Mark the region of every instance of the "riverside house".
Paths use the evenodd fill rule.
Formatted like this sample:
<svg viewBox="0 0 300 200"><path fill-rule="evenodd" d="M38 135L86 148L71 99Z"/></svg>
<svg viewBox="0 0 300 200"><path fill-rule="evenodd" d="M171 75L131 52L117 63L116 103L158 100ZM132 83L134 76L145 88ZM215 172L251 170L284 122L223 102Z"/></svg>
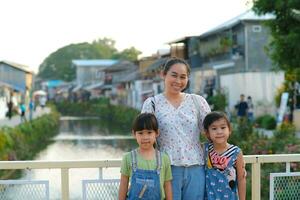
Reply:
<svg viewBox="0 0 300 200"><path fill-rule="evenodd" d="M20 101L25 101L26 105L27 103L28 105L30 92L32 91L34 74L33 71L29 70L28 66L8 61L0 61L0 119L5 117L5 114L7 110L6 104L9 99L12 98L14 105L17 106ZM13 96L10 95L12 94Z"/></svg>
<svg viewBox="0 0 300 200"><path fill-rule="evenodd" d="M278 72L276 73L272 71L272 62L268 56L265 49L271 38L270 29L263 24L268 20L273 19L274 15L265 15L259 16L250 10L234 18L229 20L210 30L198 36L186 37L170 42L171 48L178 47L181 45L182 57L190 63L192 68L191 81L191 91L197 93L212 95L216 90L220 89L228 95L229 107L231 110L243 92L246 96L251 96L257 109L256 112L274 112L274 98L277 88L284 82L284 72Z"/></svg>

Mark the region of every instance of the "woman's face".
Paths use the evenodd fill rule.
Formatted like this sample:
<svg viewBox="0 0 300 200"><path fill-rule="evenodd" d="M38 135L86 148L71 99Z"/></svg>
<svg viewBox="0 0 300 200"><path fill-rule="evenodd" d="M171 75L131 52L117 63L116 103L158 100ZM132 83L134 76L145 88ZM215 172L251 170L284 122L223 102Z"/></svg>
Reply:
<svg viewBox="0 0 300 200"><path fill-rule="evenodd" d="M184 64L180 63L175 63L177 64L172 65L167 73L163 75L164 80L165 84L165 92L170 93L179 93L184 89L186 88L188 81L188 77L187 68Z"/></svg>

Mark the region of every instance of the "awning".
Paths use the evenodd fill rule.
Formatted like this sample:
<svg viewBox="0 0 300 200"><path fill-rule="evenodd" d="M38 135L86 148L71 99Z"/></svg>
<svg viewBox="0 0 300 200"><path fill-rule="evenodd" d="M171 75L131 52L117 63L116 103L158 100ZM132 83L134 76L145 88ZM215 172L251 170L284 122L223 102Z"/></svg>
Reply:
<svg viewBox="0 0 300 200"><path fill-rule="evenodd" d="M48 93L42 90L36 90L38 91L34 91L33 94L34 96L38 95L42 96L46 96L47 94Z"/></svg>
<svg viewBox="0 0 300 200"><path fill-rule="evenodd" d="M80 84L78 85L72 89L72 92L76 92L82 88L82 85Z"/></svg>
<svg viewBox="0 0 300 200"><path fill-rule="evenodd" d="M213 69L217 70L220 69L228 68L236 66L235 65L235 63L233 62L227 62L229 63L225 63L213 65Z"/></svg>
<svg viewBox="0 0 300 200"><path fill-rule="evenodd" d="M91 84L84 87L85 90L91 90L102 86L103 85L105 84L102 82L98 82L100 83Z"/></svg>
<svg viewBox="0 0 300 200"><path fill-rule="evenodd" d="M58 87L59 86L63 84L65 82L61 80L50 80L45 83L47 83L47 87L50 88Z"/></svg>
<svg viewBox="0 0 300 200"><path fill-rule="evenodd" d="M108 85L106 84L100 87L102 88L100 89L105 90L111 90L112 89L112 85Z"/></svg>

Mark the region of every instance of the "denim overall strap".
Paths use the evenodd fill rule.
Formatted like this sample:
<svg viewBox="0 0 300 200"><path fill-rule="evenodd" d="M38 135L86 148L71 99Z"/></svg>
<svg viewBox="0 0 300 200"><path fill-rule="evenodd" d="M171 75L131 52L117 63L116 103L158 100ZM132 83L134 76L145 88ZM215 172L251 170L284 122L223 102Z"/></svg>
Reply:
<svg viewBox="0 0 300 200"><path fill-rule="evenodd" d="M132 149L131 154L132 166L132 170L135 172L137 169L137 149L133 150Z"/></svg>
<svg viewBox="0 0 300 200"><path fill-rule="evenodd" d="M232 156L231 157L230 161L229 161L227 169L224 171L228 172L224 174L227 174L227 179L229 179L229 184L232 190L235 194L233 198L239 199L237 197L237 190L238 182L236 168L235 164L237 160L238 154L240 153L241 149L236 146L234 146L235 149Z"/></svg>
<svg viewBox="0 0 300 200"><path fill-rule="evenodd" d="M155 156L156 154L156 161L157 165L155 169L151 170L147 169L139 169L137 163L138 162L137 155L137 150L135 150L131 152L132 162L132 171L131 182L127 200L136 200L140 199L147 200L160 200L161 198L160 178L160 174L159 174L161 166L161 159L160 152L156 151Z"/></svg>
<svg viewBox="0 0 300 200"><path fill-rule="evenodd" d="M208 158L209 160L209 154L208 156L209 153L208 148L209 144L208 143L204 143L204 154L205 168L207 168Z"/></svg>
<svg viewBox="0 0 300 200"><path fill-rule="evenodd" d="M155 153L156 159L157 167L156 169L158 174L160 174L160 171L162 167L162 156L160 151L156 150L155 149ZM137 149L136 149L132 151L131 152L132 164L132 168L135 172L137 168L138 168L137 165Z"/></svg>
<svg viewBox="0 0 300 200"><path fill-rule="evenodd" d="M160 151L156 150L155 151L156 158L157 168L156 169L158 174L160 174L160 171L162 167L162 163L161 159L162 161L162 156Z"/></svg>
<svg viewBox="0 0 300 200"><path fill-rule="evenodd" d="M237 159L238 154L240 153L241 149L237 147L234 148L236 148L232 156L231 160L230 160L228 165L231 166L235 165L234 164L234 161L238 160Z"/></svg>

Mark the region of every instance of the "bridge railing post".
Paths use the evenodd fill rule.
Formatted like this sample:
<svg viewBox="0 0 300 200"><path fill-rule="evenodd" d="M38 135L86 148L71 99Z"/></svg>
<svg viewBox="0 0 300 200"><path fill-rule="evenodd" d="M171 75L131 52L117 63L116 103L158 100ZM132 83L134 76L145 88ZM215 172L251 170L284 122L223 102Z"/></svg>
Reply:
<svg viewBox="0 0 300 200"><path fill-rule="evenodd" d="M62 168L61 171L61 194L62 200L69 200L69 169L67 168Z"/></svg>

